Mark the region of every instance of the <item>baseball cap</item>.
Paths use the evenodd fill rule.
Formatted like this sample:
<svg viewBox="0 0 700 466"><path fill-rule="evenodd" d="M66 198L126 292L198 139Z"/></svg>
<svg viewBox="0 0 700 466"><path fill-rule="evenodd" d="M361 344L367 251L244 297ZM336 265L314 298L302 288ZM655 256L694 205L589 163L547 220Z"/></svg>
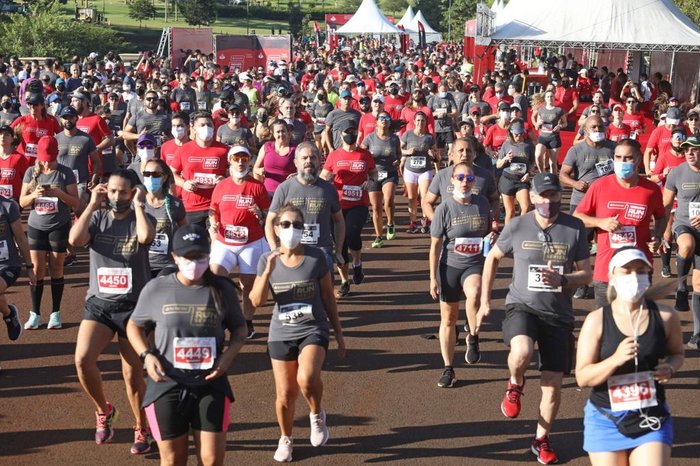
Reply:
<svg viewBox="0 0 700 466"><path fill-rule="evenodd" d="M666 115L666 119L669 120L669 119L674 120L680 120L681 116L681 112L679 108L675 107L671 107L667 109Z"/></svg>
<svg viewBox="0 0 700 466"><path fill-rule="evenodd" d="M71 106L66 106L61 109L61 110L58 116L62 118L67 117L72 117L77 118L78 116L78 112Z"/></svg>
<svg viewBox="0 0 700 466"><path fill-rule="evenodd" d="M57 160L59 148L56 139L52 136L44 136L39 139L37 146L37 161L52 162Z"/></svg>
<svg viewBox="0 0 700 466"><path fill-rule="evenodd" d="M251 76L246 72L243 72L238 75L239 80L241 81L252 80Z"/></svg>
<svg viewBox="0 0 700 466"><path fill-rule="evenodd" d="M673 96L671 96L668 100L669 102L674 101L679 102L679 99L677 97Z"/></svg>
<svg viewBox="0 0 700 466"><path fill-rule="evenodd" d="M526 133L525 128L522 122L518 121L511 123L509 130L514 134L524 134Z"/></svg>
<svg viewBox="0 0 700 466"><path fill-rule="evenodd" d="M245 154L249 156L250 157L251 155L249 150L247 147L240 145L236 145L231 147L228 153L229 160L232 156L240 154Z"/></svg>
<svg viewBox="0 0 700 466"><path fill-rule="evenodd" d="M190 253L195 252L210 254L210 249L209 236L205 230L200 226L195 224L188 224L182 226L176 230L173 240L173 252L179 256L185 256Z"/></svg>
<svg viewBox="0 0 700 466"><path fill-rule="evenodd" d="M472 85L469 89L470 94L472 92L480 91L480 88L478 86L474 85Z"/></svg>
<svg viewBox="0 0 700 466"><path fill-rule="evenodd" d="M78 91L74 91L70 96L72 98L74 98L82 100L88 100L87 96L83 93Z"/></svg>
<svg viewBox="0 0 700 466"><path fill-rule="evenodd" d="M683 139L685 139L686 133L686 131L684 127L682 126L674 126L671 131L671 138L672 136L672 139L675 134L679 134L683 136Z"/></svg>
<svg viewBox="0 0 700 466"><path fill-rule="evenodd" d="M697 117L700 115L700 111L699 113L698 109L692 109L690 110L689 110L686 116L686 118Z"/></svg>
<svg viewBox="0 0 700 466"><path fill-rule="evenodd" d="M62 100L61 99L61 97L59 95L55 94L50 94L47 99L48 103L50 104L56 101Z"/></svg>
<svg viewBox="0 0 700 466"><path fill-rule="evenodd" d="M343 99L348 98L352 98L352 93L348 90L343 90L340 94L339 98Z"/></svg>
<svg viewBox="0 0 700 466"><path fill-rule="evenodd" d="M475 127L475 125L473 121L469 119L465 120L460 121L458 127L460 128L465 125L472 126L470 127Z"/></svg>
<svg viewBox="0 0 700 466"><path fill-rule="evenodd" d="M537 194L541 194L547 191L556 191L560 192L562 189L558 176L552 174L548 172L537 173L533 179L532 186L532 190Z"/></svg>
<svg viewBox="0 0 700 466"><path fill-rule="evenodd" d="M65 84L65 80L61 78L57 78L55 82L56 85L61 84Z"/></svg>
<svg viewBox="0 0 700 466"><path fill-rule="evenodd" d="M354 129L357 130L358 128L358 123L355 121L351 119L344 119L334 125L334 129L336 129L341 132L344 132L350 129Z"/></svg>
<svg viewBox="0 0 700 466"><path fill-rule="evenodd" d="M517 103L514 103L510 105L510 107L511 111L516 110L516 109L521 112L522 112L522 110L521 105Z"/></svg>
<svg viewBox="0 0 700 466"><path fill-rule="evenodd" d="M137 142L137 144L136 142L137 147L142 145L149 144L153 146L153 147L157 146L157 142L154 136L150 134L143 134L138 137Z"/></svg>
<svg viewBox="0 0 700 466"><path fill-rule="evenodd" d="M469 114L476 114L481 115L481 111L480 107L476 106L474 106L469 109Z"/></svg>
<svg viewBox="0 0 700 466"><path fill-rule="evenodd" d="M619 104L615 104L613 107L613 111L617 111L618 109L624 111L624 110L623 106Z"/></svg>
<svg viewBox="0 0 700 466"><path fill-rule="evenodd" d="M364 96L359 99L359 101L360 105L365 104L367 105L371 103L371 100L369 96Z"/></svg>
<svg viewBox="0 0 700 466"><path fill-rule="evenodd" d="M29 104L35 104L33 105L40 104L44 104L45 102L43 95L38 93L32 93L25 101Z"/></svg>
<svg viewBox="0 0 700 466"><path fill-rule="evenodd" d="M14 137L14 131L9 125L5 124L4 124L0 126L0 133L8 133Z"/></svg>
<svg viewBox="0 0 700 466"><path fill-rule="evenodd" d="M641 250L634 247L628 247L619 249L610 260L608 268L610 273L612 273L615 267L624 266L636 260L640 260L647 264L649 267L653 267L646 255Z"/></svg>
<svg viewBox="0 0 700 466"><path fill-rule="evenodd" d="M498 110L501 111L510 111L511 109L511 105L506 102L500 102L498 106Z"/></svg>
<svg viewBox="0 0 700 466"><path fill-rule="evenodd" d="M583 68L577 73L580 75L586 75L588 72L588 70L584 68Z"/></svg>
<svg viewBox="0 0 700 466"><path fill-rule="evenodd" d="M384 103L384 97L380 94L375 94L372 99L372 101L376 101Z"/></svg>
<svg viewBox="0 0 700 466"><path fill-rule="evenodd" d="M691 147L700 147L700 139L696 136L691 136L693 137L688 137L681 145L682 148Z"/></svg>

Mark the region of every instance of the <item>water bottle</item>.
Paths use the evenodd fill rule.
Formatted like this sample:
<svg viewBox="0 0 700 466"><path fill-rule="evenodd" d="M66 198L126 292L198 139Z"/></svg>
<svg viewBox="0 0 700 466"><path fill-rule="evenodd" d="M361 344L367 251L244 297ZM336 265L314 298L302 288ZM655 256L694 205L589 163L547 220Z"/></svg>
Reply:
<svg viewBox="0 0 700 466"><path fill-rule="evenodd" d="M489 253L491 248L491 240L490 235L488 235L483 238L483 248L482 246L483 253L484 258L485 256L486 258Z"/></svg>

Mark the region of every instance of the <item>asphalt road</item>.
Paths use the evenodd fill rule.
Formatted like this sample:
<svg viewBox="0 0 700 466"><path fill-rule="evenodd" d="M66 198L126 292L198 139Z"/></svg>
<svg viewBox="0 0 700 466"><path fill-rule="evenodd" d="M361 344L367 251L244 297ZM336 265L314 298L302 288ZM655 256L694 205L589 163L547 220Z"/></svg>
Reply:
<svg viewBox="0 0 700 466"><path fill-rule="evenodd" d="M482 361L469 367L464 361L464 344L457 348L455 363L458 382L451 390L436 387L442 368L438 340L425 337L437 336L438 306L428 295L428 236L400 234L382 249L370 249L370 228L365 228L365 284L352 287L350 296L339 303L349 356L341 361L331 349L324 368L324 402L332 437L323 448L310 447L308 410L302 399L297 403L294 460L306 464L348 464L371 463L509 465L535 462L528 448L535 430L539 393L539 374L532 365L519 419L505 419L498 408L507 383L506 349L501 340L502 303L511 277L511 260L504 260L495 286L494 311L481 336ZM113 444L95 446L93 407L80 387L72 359L87 286L87 255L82 251L77 265L67 269L63 313L64 329L48 331L45 326L51 299L48 285L44 298L44 327L35 331L25 331L19 340L11 344L3 333L0 339L0 456L3 465L75 464L98 465L157 464L157 453L141 458L130 455L133 421L124 390L115 343L109 346L100 362L108 398L121 412ZM271 464L279 433L274 412L274 384L265 345L270 306L260 309L255 320L258 337L247 344L235 361L229 376L236 396L228 438L226 464L254 465ZM697 351L687 351L685 364L669 385L668 395L675 425L674 465L696 465L700 450L700 405L695 397L700 374ZM572 377L565 378L561 410L551 438L563 464L589 464L582 446L582 411L588 392L578 390ZM9 291L9 301L18 303L23 323L29 312L28 280L22 279ZM580 299L575 302L578 325L593 302ZM689 312L682 315L686 341L693 326ZM405 203L400 199L399 225L405 225Z"/></svg>

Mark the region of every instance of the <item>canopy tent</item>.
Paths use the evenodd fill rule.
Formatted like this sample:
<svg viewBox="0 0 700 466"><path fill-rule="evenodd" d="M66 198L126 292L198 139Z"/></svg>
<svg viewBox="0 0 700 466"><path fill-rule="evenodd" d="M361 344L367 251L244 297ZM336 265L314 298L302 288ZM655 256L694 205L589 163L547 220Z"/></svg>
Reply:
<svg viewBox="0 0 700 466"><path fill-rule="evenodd" d="M495 30L490 39L497 43L518 43L522 45L531 45L619 49L649 51L681 51L700 52L700 30L676 6L672 0L589 0L585 2L573 2L569 0L511 0L495 17Z"/></svg>
<svg viewBox="0 0 700 466"><path fill-rule="evenodd" d="M493 13L498 13L502 11L504 9L505 5L503 1L504 0L496 0L493 4L491 8L491 11L495 12Z"/></svg>
<svg viewBox="0 0 700 466"><path fill-rule="evenodd" d="M397 27L400 26L406 27L407 26L412 22L415 16L415 14L411 6L409 5L403 16L400 21L396 24Z"/></svg>
<svg viewBox="0 0 700 466"><path fill-rule="evenodd" d="M410 24L405 26L406 31L410 33L411 40L417 43L418 41L418 33L419 29L418 25L419 21L423 26L425 30L426 40L427 43L436 42L440 42L442 39L442 35L438 32L433 29L428 23L421 11L419 10L413 19Z"/></svg>
<svg viewBox="0 0 700 466"><path fill-rule="evenodd" d="M374 0L363 0L356 12L349 21L337 30L336 33L341 35L348 34L398 34L402 32L392 24L383 14L377 6Z"/></svg>

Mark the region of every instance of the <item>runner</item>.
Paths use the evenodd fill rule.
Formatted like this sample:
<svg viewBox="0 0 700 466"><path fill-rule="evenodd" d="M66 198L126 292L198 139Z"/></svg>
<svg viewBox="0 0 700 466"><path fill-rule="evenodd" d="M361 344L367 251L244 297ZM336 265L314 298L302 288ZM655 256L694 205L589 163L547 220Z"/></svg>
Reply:
<svg viewBox="0 0 700 466"><path fill-rule="evenodd" d="M280 242L280 248L262 255L258 264L257 277L249 297L254 307L265 305L271 288L275 300L268 341L268 352L271 359L276 390L276 412L281 435L274 457L277 462L288 462L292 460L293 441L292 432L296 399L300 390L310 409L311 443L315 448L323 445L329 440L329 432L326 423L326 414L321 405L323 390L321 371L328 348L330 336L328 320L330 320L338 346L338 356L343 358L345 354L345 345L337 307L333 294L333 285L330 272L323 252L315 247L302 244L305 221L301 210L291 204L286 204L279 209L275 218L274 231Z"/></svg>
<svg viewBox="0 0 700 466"><path fill-rule="evenodd" d="M649 137L643 158L643 167L647 176L651 175L655 164L660 154L667 152L670 148L671 144L671 134L673 129L677 126L681 124L681 114L680 109L672 107L667 110L665 123L661 124L654 129Z"/></svg>
<svg viewBox="0 0 700 466"><path fill-rule="evenodd" d="M567 118L562 109L555 106L555 99L553 90L547 90L544 95L544 105L536 109L535 122L536 129L539 130L539 137L536 149L536 155L537 167L540 172L549 171L556 175L558 170L557 162L559 149L561 145L560 129L567 127ZM549 159L547 159L547 152L549 152Z"/></svg>
<svg viewBox="0 0 700 466"><path fill-rule="evenodd" d="M246 147L238 145L231 148L229 152L230 177L218 184L213 193L209 214L210 231L213 241L210 262L210 267L215 274L228 277L238 266L242 294L243 312L247 324L249 340L255 335L252 318L256 311L250 302L249 293L252 288L256 273L256 267L261 255L269 250L262 224L266 212L270 205L270 198L262 184L250 176L250 153Z"/></svg>
<svg viewBox="0 0 700 466"><path fill-rule="evenodd" d="M535 171L535 150L528 137L522 120L513 120L508 128L508 138L500 148L496 168L503 171L498 182L498 189L502 197L505 214L504 224L508 223L516 214L515 202L517 201L521 215L527 213L530 207L530 181Z"/></svg>
<svg viewBox="0 0 700 466"><path fill-rule="evenodd" d="M220 126L217 131L217 141L226 144L227 146L238 145L245 145L250 148L252 148L253 141L252 134L247 127L242 126L242 110L238 105L234 104L228 107L228 120L227 124Z"/></svg>
<svg viewBox="0 0 700 466"><path fill-rule="evenodd" d="M107 184L101 184L93 188L90 203L70 231L69 241L74 247L90 246L90 281L83 319L79 328L75 353L75 363L80 383L96 408L96 425L95 440L98 445L111 441L114 435L114 426L118 413L116 409L106 398L97 359L116 334L127 395L135 419L134 432L134 442L131 448L132 454L144 454L150 452L152 442L147 427L145 414L141 407L145 390L142 362L128 341L125 330L127 321L134 309L140 292L150 277L149 271L148 248L155 236L155 231L145 212L146 192L136 184L135 178L130 170L119 170L111 175ZM107 203L109 210L100 209L102 203Z"/></svg>
<svg viewBox="0 0 700 466"><path fill-rule="evenodd" d="M342 137L342 132L339 128L339 124L345 120L352 120L357 127L361 118L361 113L351 107L353 100L351 91L345 90L340 92L338 101L340 106L328 113L325 119L325 128L322 137L323 145L328 148L329 152L337 148L341 148L343 144Z"/></svg>
<svg viewBox="0 0 700 466"><path fill-rule="evenodd" d="M260 149L252 170L254 178L259 181L263 182L266 190L271 199L278 187L281 183L294 173L294 153L296 146L291 144L289 127L284 120L277 119L271 125L274 141L269 141L263 144Z"/></svg>
<svg viewBox="0 0 700 466"><path fill-rule="evenodd" d="M656 304L649 289L652 264L642 250L632 247L617 249L609 264L609 294L612 298L611 304L587 314L578 341L576 379L579 386L593 388L584 409L584 447L593 465L628 464L632 465L671 464L671 449L673 441L673 427L664 387L684 363L684 353L679 315L671 309ZM643 386L652 388L649 398L637 396L624 397L624 392L639 393Z"/></svg>
<svg viewBox="0 0 700 466"><path fill-rule="evenodd" d="M448 93L448 85L445 81L441 81L437 87L437 94L432 96L428 104L432 112L435 119L436 159L443 162L443 155L448 154L454 141L454 136L453 119L458 115L459 109L451 93Z"/></svg>
<svg viewBox="0 0 700 466"><path fill-rule="evenodd" d="M456 339L455 331L461 297L466 296L466 310L469 329L476 329L476 317L481 287L481 274L484 262L483 245L485 241L492 242L496 235L490 233L491 219L491 208L486 197L471 192L476 180L474 169L465 163L459 163L454 166L452 178L452 196L443 200L434 213L431 228L431 240L429 260L430 270L430 293L432 298L440 301L440 329L439 334L441 353L445 368L438 382L438 388L452 387L456 379L453 365L454 351ZM479 361L480 357L478 332L471 330L466 339L467 348L465 356L466 363L473 364Z"/></svg>
<svg viewBox="0 0 700 466"><path fill-rule="evenodd" d="M234 286L228 279L217 277L208 270L209 243L206 231L197 225L187 225L178 229L173 240L173 256L179 271L154 279L145 286L127 325L128 340L143 361L149 377L143 404L160 454L161 464L187 464L189 430L193 431L197 456L202 464L225 464L226 436L230 420L230 406L234 399L226 373L245 342L245 323L238 304L239 300ZM146 335L146 328L155 328L154 337L155 345L151 346ZM230 335L228 346L224 349L226 329Z"/></svg>
<svg viewBox="0 0 700 466"><path fill-rule="evenodd" d="M44 99L42 94L34 93L27 97L26 102L29 108L29 113L22 116L14 120L10 125L19 137L19 143L16 149L18 153L25 156L30 159L36 158L37 152L37 143L40 138L48 135L53 136L62 130L56 118L47 112Z"/></svg>
<svg viewBox="0 0 700 466"><path fill-rule="evenodd" d="M478 333L491 308L491 297L498 264L506 254L513 254L513 279L506 300L506 315L503 324L504 342L509 348L508 364L510 375L505 396L501 404L501 411L507 418L517 418L521 409L521 397L524 393L525 374L533 355L535 341L539 351L542 396L536 432L531 449L541 464L552 464L558 460L549 438L561 399L562 376L570 372L573 356L573 332L574 318L571 296L574 289L590 282L591 274L589 255L584 226L581 221L561 212L561 186L557 177L550 173L540 173L534 177L530 196L536 210L515 218L507 224L486 259L483 272L481 303L475 328Z"/></svg>
<svg viewBox="0 0 700 466"><path fill-rule="evenodd" d="M18 203L21 190L22 179L24 174L33 161L15 151L14 148L15 134L13 129L7 125L2 125L0 128L0 196L13 200Z"/></svg>

